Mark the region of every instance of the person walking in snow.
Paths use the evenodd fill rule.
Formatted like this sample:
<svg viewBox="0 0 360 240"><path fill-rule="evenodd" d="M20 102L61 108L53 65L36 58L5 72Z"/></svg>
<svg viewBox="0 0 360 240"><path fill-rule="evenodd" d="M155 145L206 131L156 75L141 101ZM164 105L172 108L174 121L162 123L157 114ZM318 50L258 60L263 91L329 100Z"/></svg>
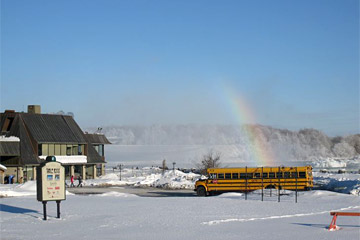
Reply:
<svg viewBox="0 0 360 240"><path fill-rule="evenodd" d="M82 187L82 179L80 174L78 177L78 182L79 182L77 186L78 187Z"/></svg>
<svg viewBox="0 0 360 240"><path fill-rule="evenodd" d="M71 178L71 182L70 187L75 187L74 182L74 176L72 174Z"/></svg>

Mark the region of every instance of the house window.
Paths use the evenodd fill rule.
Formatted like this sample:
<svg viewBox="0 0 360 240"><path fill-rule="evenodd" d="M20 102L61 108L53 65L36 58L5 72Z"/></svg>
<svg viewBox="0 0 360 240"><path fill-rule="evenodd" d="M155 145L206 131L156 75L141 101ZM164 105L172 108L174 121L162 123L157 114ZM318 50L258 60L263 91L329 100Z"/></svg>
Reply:
<svg viewBox="0 0 360 240"><path fill-rule="evenodd" d="M53 144L49 144L49 150L48 155L51 156L55 155L55 145Z"/></svg>
<svg viewBox="0 0 360 240"><path fill-rule="evenodd" d="M72 155L78 155L78 146L77 145L73 145L72 148Z"/></svg>
<svg viewBox="0 0 360 240"><path fill-rule="evenodd" d="M104 156L104 145L99 145L99 149L98 147L99 151L98 152L100 156Z"/></svg>
<svg viewBox="0 0 360 240"><path fill-rule="evenodd" d="M55 144L55 155L57 156L61 155L61 148L59 144Z"/></svg>
<svg viewBox="0 0 360 240"><path fill-rule="evenodd" d="M82 148L80 144L78 147L78 155L82 155Z"/></svg>
<svg viewBox="0 0 360 240"><path fill-rule="evenodd" d="M49 144L42 144L42 156L48 156L49 154L48 155L49 151Z"/></svg>
<svg viewBox="0 0 360 240"><path fill-rule="evenodd" d="M66 156L66 145L65 144L61 144L60 149L61 147L60 151L60 155L64 156L65 154Z"/></svg>
<svg viewBox="0 0 360 240"><path fill-rule="evenodd" d="M72 146L67 145L66 148L66 155L69 156L73 154L71 154L72 150Z"/></svg>
<svg viewBox="0 0 360 240"><path fill-rule="evenodd" d="M40 144L38 144L38 156L42 156L42 145Z"/></svg>
<svg viewBox="0 0 360 240"><path fill-rule="evenodd" d="M104 156L104 145L93 145L93 146L100 156Z"/></svg>

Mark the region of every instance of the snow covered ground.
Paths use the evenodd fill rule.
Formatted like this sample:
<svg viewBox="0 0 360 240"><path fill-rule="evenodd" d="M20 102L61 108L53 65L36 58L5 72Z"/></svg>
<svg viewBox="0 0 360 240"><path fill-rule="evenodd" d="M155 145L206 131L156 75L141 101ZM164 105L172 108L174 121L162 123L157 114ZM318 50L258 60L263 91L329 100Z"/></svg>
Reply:
<svg viewBox="0 0 360 240"><path fill-rule="evenodd" d="M346 194L320 190L299 193L298 203L295 203L294 193L290 191L281 196L281 203L277 202L276 190L271 195L267 189L265 193L264 203L258 191L248 195L247 201L242 193L228 193L213 197L141 197L127 193L115 192L108 192L96 195L76 195L67 193L67 200L61 203L61 219L56 219L56 205L54 201L47 204L48 214L48 220L43 222L42 204L36 201L36 184L33 180L23 184L0 185L0 213L1 239L64 239L68 238L87 239L209 239L281 239L290 238L294 240L299 239L360 239L360 219L356 217L339 217L338 221L339 231L329 232L327 228L331 220L330 211L360 211L360 198L358 194L360 178L359 174L314 173L315 181L321 181L325 185L341 186L342 182L347 182L348 189L358 189L352 194ZM86 186L122 186L126 185L146 187L150 186L175 189L182 188L192 188L195 181L200 175L170 170L163 174L159 168L145 168L143 169L125 169L122 173L122 181L119 180L119 172L110 173L98 179L85 181ZM347 181L353 182L352 187Z"/></svg>
<svg viewBox="0 0 360 240"><path fill-rule="evenodd" d="M56 218L56 205L54 201L47 204L48 220L43 222L42 204L36 200L36 181L30 181L23 184L0 185L0 239L66 239L70 238L85 239L199 239L293 239L360 239L360 217L339 217L337 223L341 230L331 232L327 230L331 220L330 211L360 211L360 174L356 173L314 172L314 180L316 184L327 190L317 190L299 193L298 203L295 203L295 194L290 191L282 192L281 203L277 202L277 192L266 190L263 203L259 192L249 193L247 201L242 193L228 193L212 197L199 197L187 195L174 195L174 197L143 197L123 192L114 186L142 187L143 188L154 187L166 189L193 189L195 181L201 176L197 174L171 170L163 172L158 167L146 167L137 169L133 167L123 169L120 182L120 174L118 169L107 168L107 174L97 179L84 181L85 187L110 187L106 193L93 195L75 195L67 192L67 199L61 203L61 219Z"/></svg>
<svg viewBox="0 0 360 240"><path fill-rule="evenodd" d="M61 219L56 219L56 205L54 201L47 204L48 220L43 222L42 204L36 201L36 196L26 196L1 199L0 210L1 239L137 239L207 239L291 239L295 240L312 239L359 239L360 220L356 217L339 217L338 221L339 231L329 232L327 228L331 220L330 211L338 210L345 211L359 211L359 197L326 191L300 192L298 203L294 203L294 195L283 195L279 204L276 196L267 195L263 203L257 193L250 194L247 201L243 195L238 193L223 194L219 196L206 198L198 197L140 197L129 194L111 192L101 195L82 196L78 195L68 195L66 201L61 202ZM23 187L18 187L18 192Z"/></svg>

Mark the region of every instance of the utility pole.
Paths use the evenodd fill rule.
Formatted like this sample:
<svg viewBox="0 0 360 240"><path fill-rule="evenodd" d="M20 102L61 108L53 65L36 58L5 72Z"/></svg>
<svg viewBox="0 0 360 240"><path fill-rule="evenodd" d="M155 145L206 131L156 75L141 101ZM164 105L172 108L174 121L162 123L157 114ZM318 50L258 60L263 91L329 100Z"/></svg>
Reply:
<svg viewBox="0 0 360 240"><path fill-rule="evenodd" d="M122 164L118 164L118 166L120 174L120 182L121 180L121 174L123 165Z"/></svg>

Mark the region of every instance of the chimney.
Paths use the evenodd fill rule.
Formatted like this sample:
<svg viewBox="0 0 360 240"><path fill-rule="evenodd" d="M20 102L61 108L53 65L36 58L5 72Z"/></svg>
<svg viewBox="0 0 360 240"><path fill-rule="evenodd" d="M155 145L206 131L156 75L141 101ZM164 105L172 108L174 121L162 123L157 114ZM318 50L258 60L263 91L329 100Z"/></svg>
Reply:
<svg viewBox="0 0 360 240"><path fill-rule="evenodd" d="M39 105L28 105L28 113L37 114L41 114L41 106Z"/></svg>

